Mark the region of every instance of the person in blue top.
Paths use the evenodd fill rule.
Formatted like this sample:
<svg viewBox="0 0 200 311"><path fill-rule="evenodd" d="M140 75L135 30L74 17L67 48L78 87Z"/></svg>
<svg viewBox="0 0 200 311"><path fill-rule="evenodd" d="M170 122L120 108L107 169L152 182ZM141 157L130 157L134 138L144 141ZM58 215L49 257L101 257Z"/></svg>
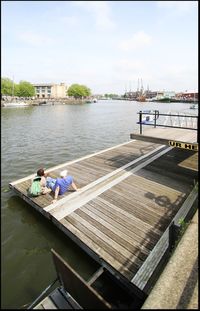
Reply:
<svg viewBox="0 0 200 311"><path fill-rule="evenodd" d="M68 175L67 176L68 172L69 171L65 170L60 173L60 178L54 179L50 177L47 177L47 187L51 188L54 193L54 200L51 202L54 203L57 201L58 195L63 195L71 185L76 192L78 189L76 185L73 181L73 180L72 176Z"/></svg>

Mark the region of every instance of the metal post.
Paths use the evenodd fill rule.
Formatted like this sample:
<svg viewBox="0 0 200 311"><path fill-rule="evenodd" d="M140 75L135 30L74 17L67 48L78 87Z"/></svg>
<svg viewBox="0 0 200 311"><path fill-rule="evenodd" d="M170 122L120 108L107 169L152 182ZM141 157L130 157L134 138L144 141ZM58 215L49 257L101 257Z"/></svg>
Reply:
<svg viewBox="0 0 200 311"><path fill-rule="evenodd" d="M139 111L139 118L140 130L140 134L142 134L142 111Z"/></svg>
<svg viewBox="0 0 200 311"><path fill-rule="evenodd" d="M169 227L169 247L170 251L172 250L175 244L175 229L174 220Z"/></svg>
<svg viewBox="0 0 200 311"><path fill-rule="evenodd" d="M156 126L157 112L159 111L155 110L154 113L154 127L156 127Z"/></svg>

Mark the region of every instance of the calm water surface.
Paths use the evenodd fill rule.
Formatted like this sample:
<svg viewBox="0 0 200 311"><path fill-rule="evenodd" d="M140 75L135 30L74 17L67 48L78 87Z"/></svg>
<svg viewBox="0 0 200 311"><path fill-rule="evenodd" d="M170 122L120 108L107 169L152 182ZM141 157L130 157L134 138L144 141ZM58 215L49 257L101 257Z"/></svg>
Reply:
<svg viewBox="0 0 200 311"><path fill-rule="evenodd" d="M1 194L2 199L1 210L2 255L1 286L1 308L20 308L24 305L32 302L56 277L51 255L50 249L54 248L77 271L86 279L95 271L97 265L69 239L52 224L25 202L13 193L8 187L8 183L32 174L40 167L49 168L56 165L61 164L124 142L128 142L130 133L137 128L138 110L157 109L163 113L170 111L186 112L192 114L198 113L189 109L190 104L142 103L127 101L99 101L98 103L81 105L62 105L14 108L1 108L2 115L1 120L2 125L1 144L2 173Z"/></svg>

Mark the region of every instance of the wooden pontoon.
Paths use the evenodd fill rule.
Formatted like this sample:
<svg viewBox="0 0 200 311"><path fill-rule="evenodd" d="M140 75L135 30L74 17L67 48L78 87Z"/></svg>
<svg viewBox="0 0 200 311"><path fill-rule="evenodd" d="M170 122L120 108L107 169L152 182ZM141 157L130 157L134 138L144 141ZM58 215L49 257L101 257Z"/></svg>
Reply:
<svg viewBox="0 0 200 311"><path fill-rule="evenodd" d="M36 209L51 221L93 258L119 283L130 293L142 299L148 295L158 276L163 264L167 259L171 249L174 234L180 226L179 219L188 219L193 213L193 204L197 198L197 192L195 184L198 178L198 151L175 148L157 141L132 140L128 142L64 164L46 170L53 177L57 177L62 169L66 169L74 178L75 183L81 188L78 192L70 191L60 198L55 204L51 204L53 196L48 194L34 198L28 197L27 190L34 174L20 180L10 183L10 187L30 205ZM183 136L182 142L188 142Z"/></svg>

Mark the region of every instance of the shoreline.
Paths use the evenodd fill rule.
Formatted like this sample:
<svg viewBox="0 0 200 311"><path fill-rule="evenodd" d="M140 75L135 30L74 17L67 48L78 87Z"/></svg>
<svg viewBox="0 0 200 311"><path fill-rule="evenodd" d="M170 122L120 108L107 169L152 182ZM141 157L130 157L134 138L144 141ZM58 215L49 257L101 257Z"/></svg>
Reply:
<svg viewBox="0 0 200 311"><path fill-rule="evenodd" d="M81 104L85 104L87 100L85 98L84 100L80 99L33 99L27 100L20 99L16 99L18 100L6 101L2 101L1 99L1 107L6 107L10 104L18 103L20 107L20 103L23 103L29 106L54 105L63 105L67 104L74 105Z"/></svg>

